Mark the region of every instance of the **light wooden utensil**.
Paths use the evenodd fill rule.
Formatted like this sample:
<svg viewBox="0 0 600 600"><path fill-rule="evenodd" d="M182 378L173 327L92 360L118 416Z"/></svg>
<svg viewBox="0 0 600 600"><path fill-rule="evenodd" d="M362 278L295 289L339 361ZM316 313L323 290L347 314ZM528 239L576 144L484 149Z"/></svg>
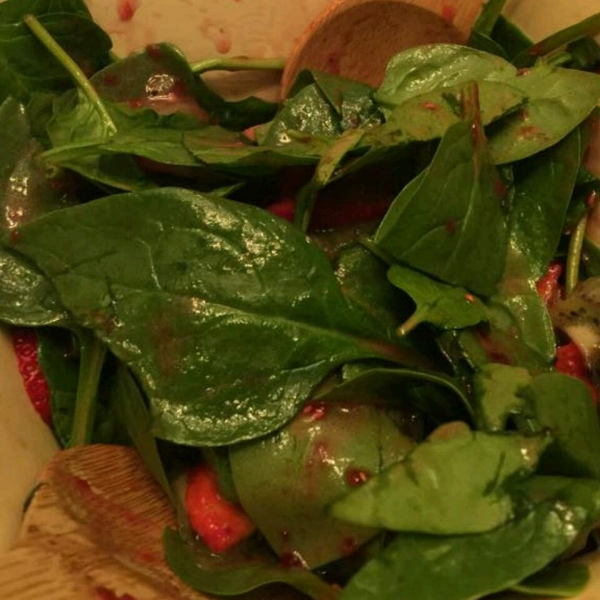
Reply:
<svg viewBox="0 0 600 600"><path fill-rule="evenodd" d="M329 6L309 27L299 39L291 53L282 77L282 97L286 98L296 78L303 69L310 68L338 74L376 86L382 82L387 63L392 56L409 47L435 42L462 43L466 41L483 4L484 0L338 0Z"/></svg>

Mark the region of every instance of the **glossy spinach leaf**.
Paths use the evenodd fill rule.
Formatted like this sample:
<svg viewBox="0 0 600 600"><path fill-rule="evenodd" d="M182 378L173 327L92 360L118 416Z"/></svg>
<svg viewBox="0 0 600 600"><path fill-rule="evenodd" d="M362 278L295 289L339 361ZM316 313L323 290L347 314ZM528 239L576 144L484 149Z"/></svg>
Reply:
<svg viewBox="0 0 600 600"><path fill-rule="evenodd" d="M530 277L537 280L545 273L557 250L564 228L565 219L571 200L587 143L588 137L582 128L578 128L555 146L514 166L514 182L515 190L509 225L512 243L523 253Z"/></svg>
<svg viewBox="0 0 600 600"><path fill-rule="evenodd" d="M447 131L426 173L407 186L394 202L380 226L374 240L377 247L396 262L403 263L447 283L463 287L482 296L493 295L504 269L504 258L508 235L506 217L502 202L505 191L495 168L490 160L477 109L475 113Z"/></svg>
<svg viewBox="0 0 600 600"><path fill-rule="evenodd" d="M39 269L29 261L7 248L0 248L0 321L13 325L22 326L36 326L64 324L70 322L70 316L63 307L57 294L52 284Z"/></svg>
<svg viewBox="0 0 600 600"><path fill-rule="evenodd" d="M532 377L527 369L494 363L490 363L482 367L475 376L473 381L476 421L478 429L491 432L501 432L507 429L509 417L523 414L527 400L523 392L532 383Z"/></svg>
<svg viewBox="0 0 600 600"><path fill-rule="evenodd" d="M512 485L532 474L547 443L543 438L527 438L510 434L503 436L471 431L466 424L453 423L441 427L403 459L332 505L331 514L337 518L363 526L380 527L394 531L446 535L481 533L495 529L509 522L516 515L511 491Z"/></svg>
<svg viewBox="0 0 600 600"><path fill-rule="evenodd" d="M290 131L326 137L337 137L342 131L339 115L327 99L316 83L307 86L302 89L293 97L287 100L282 109L271 123L261 145L268 146L280 146L290 142Z"/></svg>
<svg viewBox="0 0 600 600"><path fill-rule="evenodd" d="M444 374L429 370L394 369L366 364L354 364L345 366L342 372L342 380L326 382L314 395L316 401L331 403L357 403L372 404L376 406L385 406L410 412L409 405L427 415L433 422L440 423L456 420L470 421L473 414L470 402L462 388L456 381Z"/></svg>
<svg viewBox="0 0 600 600"><path fill-rule="evenodd" d="M300 591L313 600L335 600L338 594L334 587L324 582L320 577L301 567L287 568L278 563L269 555L258 552L256 548L251 548L249 552L223 557L217 557L206 550L202 551L197 547L193 548L185 542L177 532L166 528L163 539L166 562L179 579L196 591L223 596L235 596L276 583L283 583Z"/></svg>
<svg viewBox="0 0 600 600"><path fill-rule="evenodd" d="M582 593L586 588L590 580L590 573L589 569L586 565L578 563L562 563L549 568L528 578L517 585L512 587L512 590L523 594L535 596L546 596L564 598L572 598Z"/></svg>
<svg viewBox="0 0 600 600"><path fill-rule="evenodd" d="M587 514L580 506L566 504L563 500L541 502L527 514L491 532L476 535L439 537L416 534L404 534L395 539L385 550L358 572L341 594L340 600L428 600L439 597L445 600L468 600L480 598L513 586L542 569L569 548L586 521Z"/></svg>
<svg viewBox="0 0 600 600"><path fill-rule="evenodd" d="M558 373L547 373L537 377L525 392L533 406L535 422L533 426L533 430L549 430L554 440L542 459L539 471L544 474L600 479L600 426L595 406L588 389L584 383L574 378Z"/></svg>
<svg viewBox="0 0 600 600"><path fill-rule="evenodd" d="M341 522L331 517L327 511L328 505L368 478L403 458L413 445L412 440L404 436L387 413L378 407L356 403L352 406L320 403L307 405L304 411L284 429L267 438L230 447L230 460L234 482L242 507L264 536L279 557L293 552L312 570L352 553L377 534L379 530Z"/></svg>
<svg viewBox="0 0 600 600"><path fill-rule="evenodd" d="M103 156L97 150L97 146L109 140L114 134L112 123L108 123L98 110L80 90L67 92L54 103L54 114L47 127L48 136L55 150L47 153L45 158L49 161L71 170L95 182L115 188L129 191L146 189L154 187L150 179L141 169L132 157L124 155L115 155ZM123 126L123 118L118 124ZM112 116L119 116L114 111Z"/></svg>
<svg viewBox="0 0 600 600"><path fill-rule="evenodd" d="M32 92L41 90L56 91L67 89L73 86L70 75L65 69L34 36L27 26L19 22L11 25L0 25L0 81L2 85L1 98L5 99L9 94L24 102ZM50 13L39 15L39 21L54 39L75 61L89 72L93 72L108 63L108 53L113 44L107 34L91 20L75 13Z"/></svg>
<svg viewBox="0 0 600 600"><path fill-rule="evenodd" d="M442 329L460 329L475 325L485 320L487 316L485 305L478 299L462 288L441 283L417 271L398 265L393 265L388 272L388 278L391 283L409 295L414 301L416 305L415 311L399 330L401 334L405 335L420 324L426 322Z"/></svg>
<svg viewBox="0 0 600 600"><path fill-rule="evenodd" d="M376 325L378 334L386 337L391 340L397 339L397 326L409 317L411 307L401 292L394 287L387 279L387 265L363 246L358 244L342 252L336 265L336 275L345 296L360 312L364 313L364 326Z"/></svg>
<svg viewBox="0 0 600 600"><path fill-rule="evenodd" d="M461 98L464 84L442 87L422 94L413 96L388 111L386 123L381 126L368 130L365 135L365 144L379 144L387 146L399 145L411 141L428 141L443 137L450 127L460 122L462 116L461 107ZM527 99L524 93L508 83L483 81L478 83L481 116L482 123L486 126L525 105Z"/></svg>
<svg viewBox="0 0 600 600"><path fill-rule="evenodd" d="M473 81L504 81L513 78L516 73L516 68L502 58L464 46L448 44L432 44L409 49L395 56L388 65L384 81L375 95L376 101L388 109L398 106L412 97L443 87L455 86Z"/></svg>
<svg viewBox="0 0 600 600"><path fill-rule="evenodd" d="M511 79L510 84L516 87L529 98L529 103L522 111L509 116L488 133L491 154L495 164L505 164L521 160L554 146L583 122L594 110L600 98L600 75L541 64Z"/></svg>
<svg viewBox="0 0 600 600"><path fill-rule="evenodd" d="M375 89L366 84L335 75L319 71L305 70L300 73L290 93L291 98L295 96L299 91L314 83L332 106L340 118L340 126L342 130L352 129L379 124L383 121L383 116L373 98Z"/></svg>
<svg viewBox="0 0 600 600"><path fill-rule="evenodd" d="M267 434L287 422L315 387L332 369L346 362L368 358L385 358L402 362L411 359L411 353L380 338L370 338L363 319L347 301L325 256L291 225L258 208L177 189L166 188L140 194L113 196L78 207L52 213L20 228L15 248L36 262L52 280L64 304L82 325L93 328L119 358L125 361L138 376L150 400L156 435L188 445L222 445Z"/></svg>
<svg viewBox="0 0 600 600"><path fill-rule="evenodd" d="M527 67L533 65L539 58L587 36L594 37L600 30L600 12L599 12L575 24L565 28L538 42L521 52L513 59L513 63L519 67Z"/></svg>

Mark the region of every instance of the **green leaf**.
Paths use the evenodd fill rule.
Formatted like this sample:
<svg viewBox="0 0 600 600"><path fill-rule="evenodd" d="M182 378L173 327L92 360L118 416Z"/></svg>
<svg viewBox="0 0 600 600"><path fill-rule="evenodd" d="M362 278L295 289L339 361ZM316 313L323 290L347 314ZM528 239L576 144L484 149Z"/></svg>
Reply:
<svg viewBox="0 0 600 600"><path fill-rule="evenodd" d="M91 19L91 15L84 1L82 0L6 0L0 4L0 23L4 24L17 23L21 22L26 15L31 14L39 17L43 15L54 13L71 13Z"/></svg>
<svg viewBox="0 0 600 600"><path fill-rule="evenodd" d="M491 295L495 290L504 269L504 250L507 246L508 231L502 201L504 191L495 168L490 161L480 121L476 114L447 130L428 170L407 186L394 202L376 233L375 242L379 249L393 259L450 284L457 285L484 296Z"/></svg>
<svg viewBox="0 0 600 600"><path fill-rule="evenodd" d="M181 581L196 591L223 596L235 596L276 583L283 583L300 591L314 600L335 600L337 593L334 588L306 569L300 568L286 568L264 553L260 554L255 550L247 555L241 554L230 556L216 556L207 551L203 552L186 544L178 533L166 528L163 538L165 557L168 565Z"/></svg>
<svg viewBox="0 0 600 600"><path fill-rule="evenodd" d="M488 132L491 156L496 164L505 164L521 160L554 146L576 128L592 113L600 98L600 75L541 64L510 80L510 84L516 87L529 98L529 104L520 112L509 116L497 125L497 129Z"/></svg>
<svg viewBox="0 0 600 600"><path fill-rule="evenodd" d="M413 445L412 441L403 435L385 411L373 406L357 404L352 406L320 403L311 405L284 429L269 437L230 448L230 460L234 482L242 507L280 557L294 551L311 570L344 557L378 534L377 529L360 527L335 520L327 512L328 505L347 493L355 484L353 478L374 476L386 467L403 458Z"/></svg>
<svg viewBox="0 0 600 600"><path fill-rule="evenodd" d="M494 27L491 39L500 45L509 58L515 57L518 53L532 45L533 42L524 33L521 29L503 15L500 15Z"/></svg>
<svg viewBox="0 0 600 600"><path fill-rule="evenodd" d="M341 594L340 600L430 600L437 597L446 600L468 600L480 598L517 584L525 578L539 571L570 547L586 518L579 507L568 505L561 501L541 503L523 517L491 532L477 535L440 537L415 534L403 534L390 543L388 547L358 572Z"/></svg>
<svg viewBox="0 0 600 600"><path fill-rule="evenodd" d="M311 180L303 188L296 199L295 218L295 223L303 232L308 229L314 205L317 199L318 192L328 184L344 159L362 140L364 132L355 128L344 132L339 137L328 149L323 155L318 164Z"/></svg>
<svg viewBox="0 0 600 600"><path fill-rule="evenodd" d="M554 440L541 461L540 472L546 474L600 479L600 425L594 403L586 385L581 381L559 373L547 373L536 378L526 392L532 404L536 423L535 430L549 430Z"/></svg>
<svg viewBox="0 0 600 600"><path fill-rule="evenodd" d="M473 414L470 403L465 393L455 380L442 373L424 369L394 369L375 366L368 364L353 363L344 367L342 381L327 382L314 396L315 400L330 403L359 403L407 409L408 404L424 413L434 422L446 422L456 420L469 420ZM420 393L421 389L425 391L423 400Z"/></svg>
<svg viewBox="0 0 600 600"><path fill-rule="evenodd" d="M52 280L64 304L84 327L91 327L138 376L150 400L157 436L189 445L222 445L267 434L290 420L315 386L334 368L346 362L368 358L386 358L397 361L412 360L409 353L382 340L368 337L373 328L363 327L363 320L344 298L327 258L291 225L258 208L183 190L165 188L140 194L114 196L47 215L21 228L15 248L36 262Z"/></svg>
<svg viewBox="0 0 600 600"><path fill-rule="evenodd" d="M499 57L464 46L448 44L432 44L409 49L395 56L388 65L384 81L375 95L375 100L388 109L401 104L412 97L444 87L456 86L473 81L504 81L512 78L516 73L516 68Z"/></svg>
<svg viewBox="0 0 600 600"><path fill-rule="evenodd" d="M552 567L528 578L519 584L512 587L512 590L524 594L536 596L549 596L563 598L572 598L582 593L586 588L590 580L590 573L589 569L586 565L577 563L564 563Z"/></svg>
<svg viewBox="0 0 600 600"><path fill-rule="evenodd" d="M421 323L426 322L442 329L460 329L475 325L487 318L485 306L481 301L470 294L463 288L447 285L434 280L427 276L411 269L394 264L388 271L388 278L391 283L408 294L414 301L416 305L416 310L409 319L400 328L400 334L405 335Z"/></svg>
<svg viewBox="0 0 600 600"><path fill-rule="evenodd" d="M399 145L413 141L427 141L443 137L449 128L461 121L461 95L465 84L443 87L407 99L402 103L389 110L385 124L368 130L365 135L365 144ZM486 126L526 104L527 98L525 94L513 86L503 82L482 81L478 83L482 123Z"/></svg>
<svg viewBox="0 0 600 600"><path fill-rule="evenodd" d="M363 526L378 527L401 532L415 532L443 535L469 534L486 532L505 524L516 515L510 486L533 472L547 443L541 438L529 438L511 435L502 436L470 431L466 425L453 423L436 430L427 440L416 447L402 461L386 470L333 504L330 512L337 518Z"/></svg>
<svg viewBox="0 0 600 600"><path fill-rule="evenodd" d="M512 243L524 254L530 277L537 280L545 273L557 250L564 228L565 219L573 193L587 142L587 137L579 127L555 146L527 160L515 165L515 191L509 225Z"/></svg>
<svg viewBox="0 0 600 600"><path fill-rule="evenodd" d="M383 118L373 98L374 89L366 84L328 73L318 71L304 70L299 75L290 93L290 97L295 97L301 90L314 83L337 113L340 119L340 126L342 131L355 128L380 124Z"/></svg>
<svg viewBox="0 0 600 600"><path fill-rule="evenodd" d="M530 66L542 56L544 56L567 45L572 42L579 40L587 36L592 37L600 31L600 12L599 12L575 24L565 28L534 44L521 52L513 59L513 63L519 67L525 67Z"/></svg>
<svg viewBox="0 0 600 600"><path fill-rule="evenodd" d="M527 400L522 392L532 383L532 377L527 369L495 363L491 363L482 367L473 380L477 428L485 431L494 432L501 432L507 429L508 421L511 416L522 414Z"/></svg>
<svg viewBox="0 0 600 600"><path fill-rule="evenodd" d="M162 461L155 438L152 434L152 422L144 399L136 382L125 366L119 365L115 378L113 393L113 401L120 420L125 427L130 438L148 470L168 498L175 504L176 500Z"/></svg>
<svg viewBox="0 0 600 600"><path fill-rule="evenodd" d="M9 93L21 100L26 100L32 92L40 90L59 91L74 86L71 77L62 64L58 62L36 38L25 24L19 23L8 25L0 25L0 81L6 84L13 83L11 87L3 86L0 98L5 99ZM86 17L67 13L51 13L39 15L39 21L50 34L79 65L93 72L108 63L108 53L112 45L111 40L105 32Z"/></svg>
<svg viewBox="0 0 600 600"><path fill-rule="evenodd" d="M472 29L471 35L475 32L482 34L488 37L492 35L493 31L506 3L506 0L488 0L483 7Z"/></svg>

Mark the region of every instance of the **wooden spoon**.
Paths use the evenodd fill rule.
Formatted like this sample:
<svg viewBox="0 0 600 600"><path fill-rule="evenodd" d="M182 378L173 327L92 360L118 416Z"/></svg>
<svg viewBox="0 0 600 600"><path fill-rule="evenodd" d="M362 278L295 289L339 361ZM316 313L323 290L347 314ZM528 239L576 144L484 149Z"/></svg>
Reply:
<svg viewBox="0 0 600 600"><path fill-rule="evenodd" d="M282 76L282 97L286 98L299 73L304 69L309 68L337 74L376 86L381 85L387 63L392 56L409 47L436 42L465 43L485 0L336 0L318 17L301 36L291 53Z"/></svg>

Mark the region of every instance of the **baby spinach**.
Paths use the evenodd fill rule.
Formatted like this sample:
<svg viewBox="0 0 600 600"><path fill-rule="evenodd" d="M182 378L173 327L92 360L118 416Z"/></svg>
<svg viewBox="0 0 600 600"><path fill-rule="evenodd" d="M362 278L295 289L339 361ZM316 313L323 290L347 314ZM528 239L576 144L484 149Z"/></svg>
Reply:
<svg viewBox="0 0 600 600"><path fill-rule="evenodd" d="M375 95L375 100L387 109L400 105L412 97L440 88L465 84L471 81L501 81L512 79L516 72L516 68L502 58L464 46L448 44L432 44L409 49L397 55L389 62L384 81Z"/></svg>
<svg viewBox="0 0 600 600"><path fill-rule="evenodd" d="M157 435L179 443L195 445L222 445L267 434L290 420L314 387L335 367L350 361L368 358L385 358L401 362L412 359L410 353L381 339L368 337L372 330L346 300L324 255L291 225L255 207L175 189L164 189L137 194L114 196L50 214L20 228L14 248L35 261L54 283L65 306L82 325L93 328L117 356L131 366L149 397Z"/></svg>
<svg viewBox="0 0 600 600"><path fill-rule="evenodd" d="M503 436L470 431L466 425L453 423L438 429L424 442L419 445L397 464L392 466L333 504L331 512L334 517L360 525L383 528L395 531L449 535L487 532L503 525L514 517L515 511L510 486L533 472L546 445L544 438L528 438L512 435Z"/></svg>
<svg viewBox="0 0 600 600"><path fill-rule="evenodd" d="M511 416L521 415L527 402L523 392L532 383L532 377L527 369L495 363L491 363L482 367L474 378L474 399L477 427L482 430L492 432L501 432L507 429L508 421Z"/></svg>
<svg viewBox="0 0 600 600"><path fill-rule="evenodd" d="M450 128L443 138L430 166L424 174L407 186L395 200L376 233L374 241L378 248L394 260L426 273L446 283L460 286L485 297L493 294L504 269L504 250L507 246L508 230L502 201L505 191L498 174L490 159L479 115L472 115Z"/></svg>
<svg viewBox="0 0 600 600"><path fill-rule="evenodd" d="M500 14L496 22L492 34L492 40L498 44L502 48L509 59L513 58L526 48L530 47L533 43L529 37L524 32L505 16Z"/></svg>
<svg viewBox="0 0 600 600"><path fill-rule="evenodd" d="M566 598L572 598L582 593L587 586L590 580L590 573L589 569L586 565L578 563L564 563L549 568L528 578L519 584L512 587L513 591L528 595L539 596L546 596Z"/></svg>
<svg viewBox="0 0 600 600"><path fill-rule="evenodd" d="M3 100L9 93L25 101L32 92L40 90L58 91L70 88L73 84L69 74L36 38L24 24L16 23L9 25L0 25L0 80L3 84L1 95ZM40 14L39 21L49 33L69 54L77 63L89 69L93 72L106 64L112 43L108 35L88 18L74 14L58 13Z"/></svg>
<svg viewBox="0 0 600 600"><path fill-rule="evenodd" d="M524 255L531 278L538 279L545 273L551 260L555 256L564 228L565 217L572 197L588 138L582 128L578 128L555 146L515 165L514 174L515 191L509 224L512 242Z"/></svg>
<svg viewBox="0 0 600 600"><path fill-rule="evenodd" d="M581 381L559 373L547 373L536 378L525 392L532 404L535 418L534 430L549 430L554 440L542 459L539 471L545 474L584 477L600 479L600 426L597 416L595 406L588 389Z"/></svg>
<svg viewBox="0 0 600 600"><path fill-rule="evenodd" d="M39 17L43 15L54 13L59 13L66 14L70 13L91 19L91 15L88 8L83 0L6 0L0 4L0 23L7 24L21 22L26 15L31 14Z"/></svg>
<svg viewBox="0 0 600 600"><path fill-rule="evenodd" d="M422 322L427 322L442 329L459 329L475 325L486 319L486 310L484 304L479 300L462 288L446 285L414 270L394 264L388 271L388 278L391 283L408 294L414 301L416 305L416 310L406 322L400 328L400 334L405 335Z"/></svg>
<svg viewBox="0 0 600 600"><path fill-rule="evenodd" d="M279 557L293 551L312 569L342 558L378 534L377 528L359 526L338 521L327 513L327 506L361 483L360 477L370 477L403 458L413 445L412 440L402 434L385 410L366 404L312 404L285 428L266 438L230 447L230 460L235 487L242 507Z"/></svg>
<svg viewBox="0 0 600 600"><path fill-rule="evenodd" d="M166 529L163 538L165 557L168 565L183 582L196 591L224 596L236 596L273 584L282 583L298 590L313 600L335 600L338 594L334 587L326 583L319 577L306 569L298 567L288 568L281 565L270 556L256 548L252 548L244 554L241 550L232 555L216 556L208 551L187 544L178 533L170 529Z"/></svg>
<svg viewBox="0 0 600 600"><path fill-rule="evenodd" d="M541 502L525 515L493 531L476 535L450 536L432 536L420 534L403 534L390 543L386 549L359 571L340 595L340 600L428 600L439 597L445 600L474 600L513 586L542 569L570 547L589 515L580 506L567 504L562 500Z"/></svg>
<svg viewBox="0 0 600 600"><path fill-rule="evenodd" d="M490 151L495 164L505 164L521 160L551 147L556 144L576 128L592 113L600 98L600 75L541 64L511 79L510 84L516 87L529 98L529 103L522 111L507 117L489 132Z"/></svg>

